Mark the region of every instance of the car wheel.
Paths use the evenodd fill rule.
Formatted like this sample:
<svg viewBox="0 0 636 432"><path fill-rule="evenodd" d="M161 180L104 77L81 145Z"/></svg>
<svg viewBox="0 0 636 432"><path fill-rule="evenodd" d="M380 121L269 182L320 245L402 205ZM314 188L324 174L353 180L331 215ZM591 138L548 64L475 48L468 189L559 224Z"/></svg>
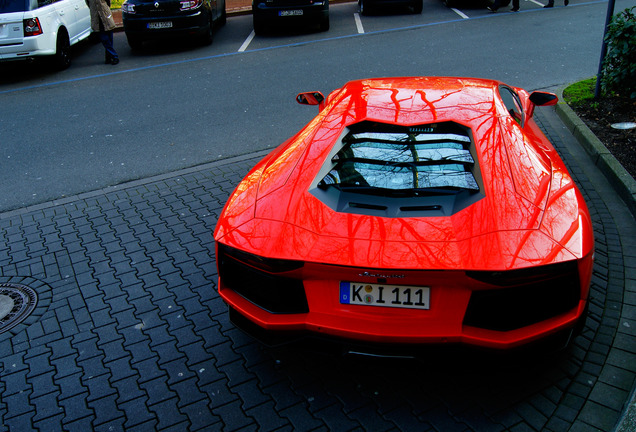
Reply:
<svg viewBox="0 0 636 432"><path fill-rule="evenodd" d="M226 24L227 20L227 13L225 4L224 3L223 10L220 17L219 22L220 25L223 26Z"/></svg>
<svg viewBox="0 0 636 432"><path fill-rule="evenodd" d="M63 70L69 67L71 63L71 54L70 43L68 35L65 29L61 28L58 33L56 44L56 52L53 58L53 65L55 69L59 70Z"/></svg>
<svg viewBox="0 0 636 432"><path fill-rule="evenodd" d="M330 27L330 21L328 15L327 17L322 19L320 23L320 31L328 31Z"/></svg>
<svg viewBox="0 0 636 432"><path fill-rule="evenodd" d="M415 0L413 7L414 13L417 14L421 14L423 10L423 0Z"/></svg>
<svg viewBox="0 0 636 432"><path fill-rule="evenodd" d="M127 35L127 41L131 49L135 51L141 49L143 44L143 40L137 37Z"/></svg>
<svg viewBox="0 0 636 432"><path fill-rule="evenodd" d="M263 34L265 29L265 24L263 18L256 14L254 14L253 17L253 25L255 34L258 35Z"/></svg>
<svg viewBox="0 0 636 432"><path fill-rule="evenodd" d="M364 0L359 0L359 4L360 14L363 15L369 15L371 12L371 6Z"/></svg>
<svg viewBox="0 0 636 432"><path fill-rule="evenodd" d="M210 17L209 25L202 37L200 42L204 45L209 45L213 43L214 29L213 20L212 22L212 17Z"/></svg>

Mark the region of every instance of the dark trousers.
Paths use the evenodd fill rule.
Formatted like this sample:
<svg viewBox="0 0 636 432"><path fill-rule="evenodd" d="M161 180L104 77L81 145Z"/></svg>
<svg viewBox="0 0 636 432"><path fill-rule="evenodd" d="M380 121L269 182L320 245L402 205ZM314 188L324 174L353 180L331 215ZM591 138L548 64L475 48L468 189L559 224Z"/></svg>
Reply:
<svg viewBox="0 0 636 432"><path fill-rule="evenodd" d="M99 25L100 33L100 39L105 49L106 53L106 59L117 59L118 55L114 48L113 41L113 31L105 31L102 23L100 19Z"/></svg>
<svg viewBox="0 0 636 432"><path fill-rule="evenodd" d="M100 31L100 39L104 47L106 52L106 56L110 58L118 58L118 55L114 48L113 41L113 31Z"/></svg>

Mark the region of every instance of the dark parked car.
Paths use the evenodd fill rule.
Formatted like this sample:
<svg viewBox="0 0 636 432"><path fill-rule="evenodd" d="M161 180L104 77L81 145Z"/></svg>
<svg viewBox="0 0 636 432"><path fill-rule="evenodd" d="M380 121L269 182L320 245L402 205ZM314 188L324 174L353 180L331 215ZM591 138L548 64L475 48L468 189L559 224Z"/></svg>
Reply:
<svg viewBox="0 0 636 432"><path fill-rule="evenodd" d="M178 36L189 36L198 38L204 44L212 43L215 24L222 25L226 23L226 0L126 0L122 6L123 25L129 45L134 49L139 49L144 41L171 38Z"/></svg>
<svg viewBox="0 0 636 432"><path fill-rule="evenodd" d="M280 24L296 22L316 23L321 31L325 31L329 30L329 0L252 0L253 22L255 34L261 34L269 24Z"/></svg>
<svg viewBox="0 0 636 432"><path fill-rule="evenodd" d="M423 0L358 0L360 11L361 14L366 15L378 11L379 8L385 6L393 6L391 7L400 6L411 7L414 13L418 14L422 13L423 7Z"/></svg>

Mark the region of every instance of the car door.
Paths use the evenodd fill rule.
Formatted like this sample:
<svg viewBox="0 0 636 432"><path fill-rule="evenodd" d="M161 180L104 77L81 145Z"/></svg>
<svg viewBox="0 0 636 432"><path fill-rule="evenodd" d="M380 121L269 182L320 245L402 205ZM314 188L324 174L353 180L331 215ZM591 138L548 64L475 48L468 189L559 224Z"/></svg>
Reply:
<svg viewBox="0 0 636 432"><path fill-rule="evenodd" d="M77 28L75 16L74 0L52 0L54 3L54 7L57 14L57 19L67 30L69 34L69 38L72 39L77 32Z"/></svg>
<svg viewBox="0 0 636 432"><path fill-rule="evenodd" d="M73 6L75 20L73 33L70 38L71 40L71 44L73 44L79 40L83 39L89 35L91 30L90 27L90 11L86 3L86 0L61 0L64 1L68 1L72 2L72 8Z"/></svg>

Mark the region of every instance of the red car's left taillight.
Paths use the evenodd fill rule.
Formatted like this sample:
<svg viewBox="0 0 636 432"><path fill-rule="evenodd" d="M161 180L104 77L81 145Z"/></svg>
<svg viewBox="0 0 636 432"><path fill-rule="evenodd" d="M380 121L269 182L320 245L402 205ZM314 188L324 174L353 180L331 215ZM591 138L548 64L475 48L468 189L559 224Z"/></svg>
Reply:
<svg viewBox="0 0 636 432"><path fill-rule="evenodd" d="M265 258L255 255L218 243L217 250L217 264L222 286L235 292L254 304L271 313L282 314L307 313L309 309L300 272L304 263L300 261L295 261Z"/></svg>

